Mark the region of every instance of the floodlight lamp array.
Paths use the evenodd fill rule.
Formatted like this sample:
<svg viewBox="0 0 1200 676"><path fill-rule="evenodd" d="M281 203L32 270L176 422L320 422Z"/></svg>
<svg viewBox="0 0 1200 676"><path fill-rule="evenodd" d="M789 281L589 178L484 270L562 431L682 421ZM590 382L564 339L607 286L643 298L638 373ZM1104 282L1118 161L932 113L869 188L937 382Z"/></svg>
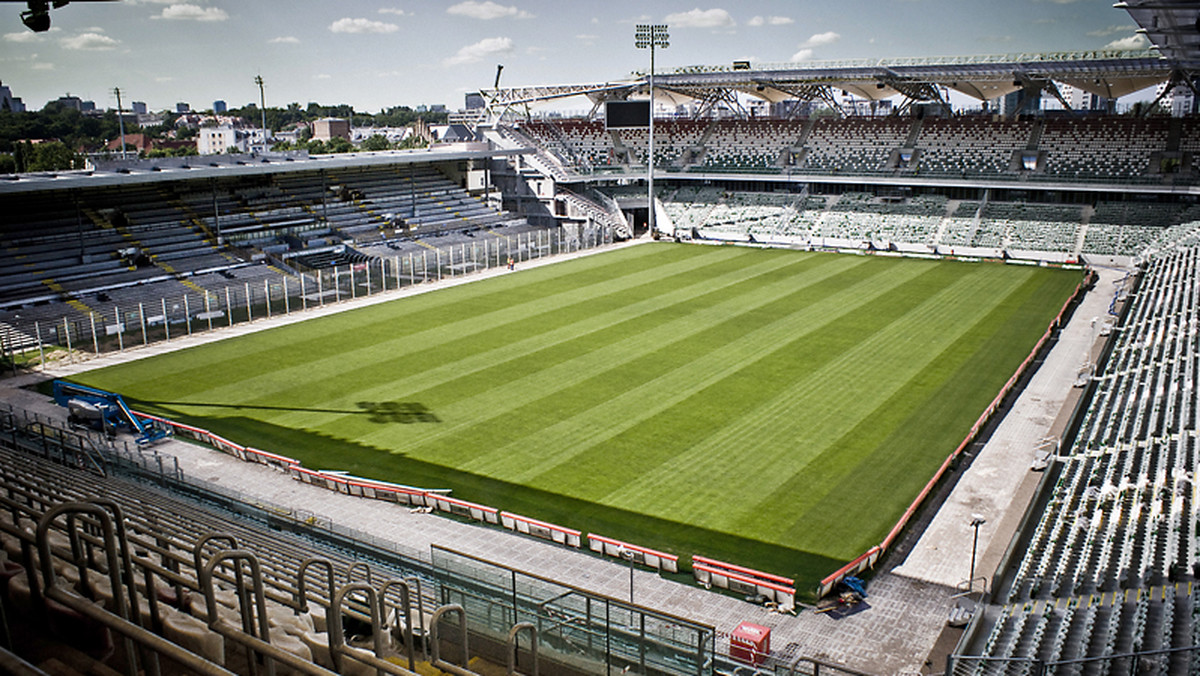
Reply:
<svg viewBox="0 0 1200 676"><path fill-rule="evenodd" d="M636 25L635 38L635 45L637 48L660 47L665 48L669 46L669 35L667 31L668 26L664 24L657 24L653 25L643 24Z"/></svg>

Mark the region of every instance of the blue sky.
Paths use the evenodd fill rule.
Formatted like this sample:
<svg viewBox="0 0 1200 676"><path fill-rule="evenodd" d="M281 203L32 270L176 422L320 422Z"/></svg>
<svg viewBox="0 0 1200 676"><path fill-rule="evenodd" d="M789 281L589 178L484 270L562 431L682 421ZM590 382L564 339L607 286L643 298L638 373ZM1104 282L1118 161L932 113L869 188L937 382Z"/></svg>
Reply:
<svg viewBox="0 0 1200 676"><path fill-rule="evenodd" d="M504 64L503 85L564 84L616 80L648 65L648 53L632 45L636 22L670 23L670 47L656 54L659 69L698 64L723 64L743 59L771 62L810 60L1021 53L1143 46L1128 15L1105 0L742 0L683 1L464 0L121 0L115 2L77 3L52 11L53 27L47 34L33 34L21 25L18 14L24 5L0 1L0 79L33 110L68 92L103 107L115 107L114 87L121 87L124 101L143 101L156 110L182 101L202 110L219 98L236 107L259 99L253 76L262 73L268 106L346 103L369 113L394 105L444 104L461 108L464 94L492 84L497 64Z"/></svg>

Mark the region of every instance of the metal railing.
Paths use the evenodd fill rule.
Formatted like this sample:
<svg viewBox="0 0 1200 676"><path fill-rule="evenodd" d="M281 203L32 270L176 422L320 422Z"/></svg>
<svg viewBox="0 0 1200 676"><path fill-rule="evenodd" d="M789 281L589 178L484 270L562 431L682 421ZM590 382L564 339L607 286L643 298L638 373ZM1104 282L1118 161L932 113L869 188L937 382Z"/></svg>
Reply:
<svg viewBox="0 0 1200 676"><path fill-rule="evenodd" d="M233 281L218 287L201 287L186 277L178 280L193 290L179 295L155 295L150 289L137 300L110 303L101 310L77 302L63 303L50 313L41 308L8 315L0 325L0 357L13 366L20 360L29 368L44 367L52 359L73 363L103 355L283 315L287 315L507 266L510 259L516 264L613 244L613 232L611 228L537 230L508 236L480 237L475 241L385 255L360 255L361 261L305 272L291 272L274 266L263 274L260 268L240 268L236 271L246 277L246 269L256 270L257 280Z"/></svg>

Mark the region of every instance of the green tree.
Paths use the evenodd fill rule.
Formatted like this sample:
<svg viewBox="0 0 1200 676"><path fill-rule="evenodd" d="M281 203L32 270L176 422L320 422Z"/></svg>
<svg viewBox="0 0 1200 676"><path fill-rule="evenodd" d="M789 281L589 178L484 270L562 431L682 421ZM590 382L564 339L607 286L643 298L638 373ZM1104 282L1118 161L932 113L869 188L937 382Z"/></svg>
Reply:
<svg viewBox="0 0 1200 676"><path fill-rule="evenodd" d="M31 145L26 155L28 163L25 171L33 172L38 171L57 171L84 168L85 164L84 158L61 142L54 141Z"/></svg>
<svg viewBox="0 0 1200 676"><path fill-rule="evenodd" d="M398 144L397 149L403 150L424 148L428 146L428 143L421 137L415 134L411 134Z"/></svg>
<svg viewBox="0 0 1200 676"><path fill-rule="evenodd" d="M348 140L338 137L330 139L326 144L327 152L332 153L344 153L353 152L354 148Z"/></svg>
<svg viewBox="0 0 1200 676"><path fill-rule="evenodd" d="M385 137L376 133L363 142L361 148L367 151L380 151L387 150L392 146Z"/></svg>

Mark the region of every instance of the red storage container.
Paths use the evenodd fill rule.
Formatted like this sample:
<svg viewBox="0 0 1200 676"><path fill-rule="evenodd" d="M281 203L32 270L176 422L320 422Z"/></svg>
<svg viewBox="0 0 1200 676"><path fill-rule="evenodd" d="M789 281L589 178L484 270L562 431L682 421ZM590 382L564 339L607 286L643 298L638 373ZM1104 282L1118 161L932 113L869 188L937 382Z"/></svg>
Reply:
<svg viewBox="0 0 1200 676"><path fill-rule="evenodd" d="M749 622L742 622L733 631L730 638L730 656L741 661L754 665L763 663L770 651L770 639L771 629Z"/></svg>

